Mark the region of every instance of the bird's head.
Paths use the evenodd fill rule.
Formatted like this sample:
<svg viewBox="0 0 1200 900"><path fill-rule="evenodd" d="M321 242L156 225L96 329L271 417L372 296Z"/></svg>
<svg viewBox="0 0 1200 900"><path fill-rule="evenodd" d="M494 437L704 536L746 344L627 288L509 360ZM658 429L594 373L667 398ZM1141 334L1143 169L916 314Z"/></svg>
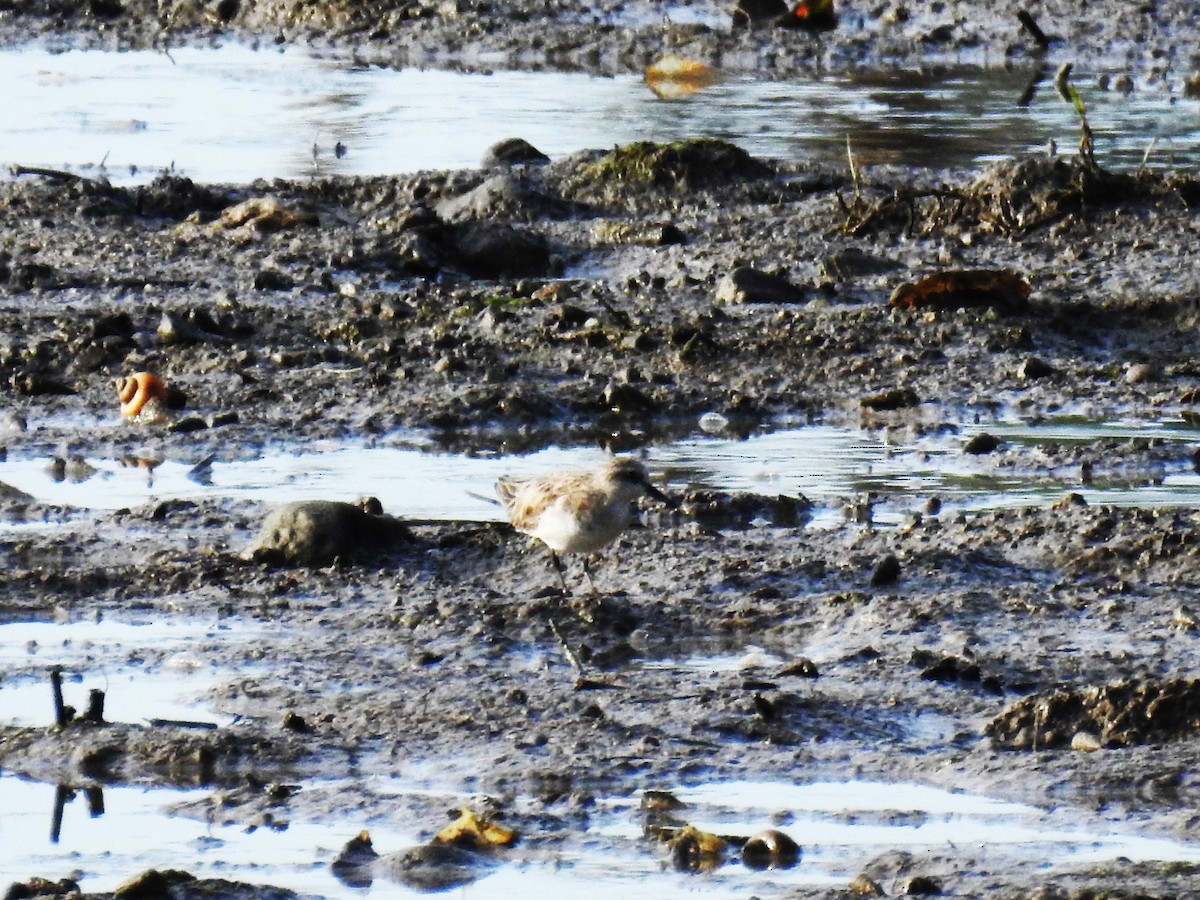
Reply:
<svg viewBox="0 0 1200 900"><path fill-rule="evenodd" d="M646 468L640 461L632 459L614 459L608 464L607 475L609 480L618 485L626 488L633 497L644 492L674 509L678 508L678 503L665 494L650 481Z"/></svg>

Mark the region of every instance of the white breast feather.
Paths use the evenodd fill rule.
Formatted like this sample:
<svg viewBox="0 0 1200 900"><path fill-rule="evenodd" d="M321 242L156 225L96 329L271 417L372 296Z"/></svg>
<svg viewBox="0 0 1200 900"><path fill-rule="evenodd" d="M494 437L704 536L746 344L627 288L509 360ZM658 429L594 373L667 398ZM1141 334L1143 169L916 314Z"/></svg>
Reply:
<svg viewBox="0 0 1200 900"><path fill-rule="evenodd" d="M538 519L536 527L530 533L533 537L542 541L555 552L576 552L579 548L575 546L581 535L580 522L572 512L567 509L563 499L559 498L542 512Z"/></svg>

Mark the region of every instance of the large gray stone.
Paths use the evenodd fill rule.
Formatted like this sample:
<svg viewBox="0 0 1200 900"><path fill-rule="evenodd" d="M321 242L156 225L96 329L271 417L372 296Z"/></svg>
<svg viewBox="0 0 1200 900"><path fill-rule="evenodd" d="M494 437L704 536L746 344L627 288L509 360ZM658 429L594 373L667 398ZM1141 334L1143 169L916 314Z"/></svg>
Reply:
<svg viewBox="0 0 1200 900"><path fill-rule="evenodd" d="M264 521L257 542L248 555L253 559L270 563L303 566L319 566L391 544L411 540L411 533L399 519L383 514L376 499L371 498L355 503L321 500L294 501L272 511Z"/></svg>

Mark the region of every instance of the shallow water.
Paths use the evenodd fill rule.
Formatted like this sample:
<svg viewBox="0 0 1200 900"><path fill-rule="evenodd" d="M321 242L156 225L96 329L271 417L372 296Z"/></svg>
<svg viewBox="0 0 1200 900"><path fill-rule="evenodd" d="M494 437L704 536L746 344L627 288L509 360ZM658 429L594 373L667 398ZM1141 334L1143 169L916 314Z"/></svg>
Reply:
<svg viewBox="0 0 1200 900"><path fill-rule="evenodd" d="M324 57L302 49L256 49L232 43L219 49L177 49L166 53L77 51L54 53L35 48L0 51L6 128L0 133L0 163L69 168L120 182L143 182L168 168L201 182L246 182L256 178L383 174L478 166L487 147L502 139L520 135L554 158L585 148L606 148L640 139L725 138L763 157L845 162L848 137L859 164L894 163L957 167L1043 147L1052 139L1071 152L1079 139L1075 113L1046 82L1026 107L1016 104L1036 68L1015 70L966 68L940 76L912 73L777 81L732 76L680 100L660 100L637 75L595 77L581 74L498 71L490 74L372 68ZM1200 159L1200 104L1158 85L1142 85L1128 96L1094 87L1096 74L1077 70L1074 81L1083 91L1102 164L1137 166L1153 142L1150 165L1195 165Z"/></svg>
<svg viewBox="0 0 1200 900"><path fill-rule="evenodd" d="M809 885L846 884L869 859L886 850L901 848L916 854L969 847L976 857L1002 853L1036 865L1051 858L1079 863L1116 859L1200 861L1200 848L1166 838L1136 834L1098 818L1084 817L915 784L886 783L867 780L846 782L709 784L677 789L690 824L721 834L746 834L777 826L799 839L804 853L793 869L755 872L733 862L701 876L676 872L665 863L663 849L643 839L637 797L599 799L586 830L549 845L531 833L498 866L476 882L455 890L455 896L509 898L540 896L667 898L703 896L715 900ZM0 883L26 879L33 873L58 878L74 872L85 890L110 890L126 877L147 868L183 868L195 875L249 880L330 896L347 893L327 868L341 844L365 824L352 819L314 823L290 818L283 829L223 826L172 813L172 808L204 799L207 791L106 786L99 795L66 794L57 841L52 840L56 787L0 774L0 839L9 851L0 858ZM467 796L395 780L362 784L314 783L304 789L394 794L400 807L405 794L437 795L447 806L467 802ZM385 853L416 844L431 831L427 822L370 822L373 846ZM375 897L408 896L418 893L396 883L378 880L359 894Z"/></svg>
<svg viewBox="0 0 1200 900"><path fill-rule="evenodd" d="M808 498L816 504L816 524L832 525L842 520L842 506L870 493L875 498L873 522L892 525L923 509L929 497L938 497L945 512L1047 504L1074 490L1090 503L1133 506L1200 505L1200 479L1189 462L1200 432L1178 421L1099 423L1066 421L1057 423L1004 423L964 426L959 433L911 438L830 426L804 426L740 440L715 436L695 437L646 451L648 467L674 491L691 488ZM500 475L529 475L565 468L590 468L607 458L602 450L551 448L524 456L480 456L438 453L413 435L368 445L334 442L271 450L257 458L215 462L200 476L191 471L197 460L164 460L151 468L130 465L128 460L88 459L96 471L84 481L54 480L47 459L11 453L0 465L0 480L44 502L95 510L115 509L174 498L234 498L276 503L300 499L352 499L365 495L377 496L388 512L415 520L500 520L500 507L486 500ZM1165 471L1149 468L1083 484L1078 467L1040 468L1032 454L1040 443L1088 445L1109 438L1156 438L1179 446L1177 463ZM1031 458L1003 468L995 455L969 456L960 450L967 439L985 429L1016 449L1029 448Z"/></svg>
<svg viewBox="0 0 1200 900"><path fill-rule="evenodd" d="M103 814L92 815L82 796L73 798L64 808L58 841L51 840L56 786L0 775L0 840L7 850L0 858L0 883L6 884L35 875L58 878L73 875L86 891L111 890L132 875L149 868L180 868L201 876L235 878L293 887L324 896L334 896L345 892L326 866L345 839L324 825L291 822L284 831L263 827L248 831L241 827L216 825L168 813L169 806L204 797L209 791L167 788L103 787ZM382 832L381 839L412 839L404 835Z"/></svg>
<svg viewBox="0 0 1200 900"><path fill-rule="evenodd" d="M137 724L156 719L217 727L231 725L234 717L215 714L194 698L219 681L212 675L149 674L130 672L90 674L63 679L65 701L81 713L86 708L88 691L94 688L105 691L104 719L113 723ZM5 679L0 685L0 724L24 727L51 726L55 721L49 677L31 677Z"/></svg>
<svg viewBox="0 0 1200 900"><path fill-rule="evenodd" d="M679 658L658 658L647 660L641 664L647 669L686 670L715 673L722 673L751 671L757 669L779 669L786 665L788 661L772 653L754 645L747 645L738 653L699 653Z"/></svg>
<svg viewBox="0 0 1200 900"><path fill-rule="evenodd" d="M783 830L807 836L812 843L804 842L805 862L826 870L832 881L847 880L858 872L840 872L847 856L861 856L860 862L888 849L920 850L977 847L982 856L1001 846L1011 855L1031 862L1084 863L1123 857L1133 860L1200 860L1200 847L1164 838L1132 834L1100 819L1091 821L1074 811L1041 810L1031 806L917 784L865 780L850 782L817 782L793 785L773 783L712 784L676 791L676 796L699 811L691 822L702 829L723 833L753 830L754 822L746 814L781 815L787 820Z"/></svg>
<svg viewBox="0 0 1200 900"><path fill-rule="evenodd" d="M0 625L0 725L47 726L55 722L49 671L54 667L62 668L64 701L81 712L87 705L89 690L105 691L104 717L108 722L141 723L153 718L228 725L233 718L213 712L198 697L210 687L234 673L226 667L220 671L212 661L234 644L243 644L256 630L256 625L239 622L234 626L208 621L180 619L135 622L104 619L69 622L11 622Z"/></svg>

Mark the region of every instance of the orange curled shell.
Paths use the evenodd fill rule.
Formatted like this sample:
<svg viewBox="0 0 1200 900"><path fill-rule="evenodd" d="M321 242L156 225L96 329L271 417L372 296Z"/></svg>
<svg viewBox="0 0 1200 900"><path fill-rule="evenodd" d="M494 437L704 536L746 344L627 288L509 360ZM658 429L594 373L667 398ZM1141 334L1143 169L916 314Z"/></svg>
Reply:
<svg viewBox="0 0 1200 900"><path fill-rule="evenodd" d="M133 375L117 379L116 387L120 403L120 412L123 417L130 418L138 416L152 399L163 404L167 398L167 390L165 384L156 376L148 372L138 372Z"/></svg>

